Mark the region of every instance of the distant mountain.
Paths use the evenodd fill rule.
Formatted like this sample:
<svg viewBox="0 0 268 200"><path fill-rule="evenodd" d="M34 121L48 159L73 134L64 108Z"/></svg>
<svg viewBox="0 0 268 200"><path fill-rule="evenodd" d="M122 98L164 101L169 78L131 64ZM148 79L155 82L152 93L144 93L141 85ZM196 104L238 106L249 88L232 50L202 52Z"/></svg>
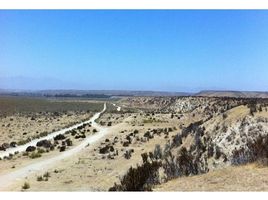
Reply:
<svg viewBox="0 0 268 200"><path fill-rule="evenodd" d="M24 90L2 89L0 87L0 95L24 96L55 97L72 97L95 98L105 98L125 96L129 97L133 96L138 97L158 97L163 96L161 97L170 96L170 97L177 96L193 96L214 97L224 97L247 98L268 98L268 92L252 91L230 91L204 90L197 93L177 92L155 91L141 91L119 90L64 90L66 89L60 90Z"/></svg>
<svg viewBox="0 0 268 200"><path fill-rule="evenodd" d="M215 97L228 97L245 98L268 98L268 92L250 91L220 91L206 90L204 91L200 91L200 92L195 94L194 96L198 96Z"/></svg>

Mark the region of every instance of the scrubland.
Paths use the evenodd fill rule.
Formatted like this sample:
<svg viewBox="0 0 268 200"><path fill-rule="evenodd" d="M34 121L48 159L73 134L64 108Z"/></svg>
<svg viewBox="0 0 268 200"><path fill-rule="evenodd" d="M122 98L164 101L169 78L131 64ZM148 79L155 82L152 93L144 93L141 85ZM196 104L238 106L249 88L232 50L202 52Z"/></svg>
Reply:
<svg viewBox="0 0 268 200"><path fill-rule="evenodd" d="M251 191L267 190L268 179L264 177L268 172L267 168L268 162L268 99L213 97L125 97L107 104L107 109L96 121L100 126L107 128L108 134L95 143L88 146L70 158L61 160L51 167L31 173L22 179L16 181L4 190L19 191L149 191ZM59 104L60 109L52 110L44 110L43 106L33 109L22 106L27 112L15 109L12 101L9 111L1 111L1 132L2 152L7 148L12 148L29 137L40 137L40 133L53 131L90 118L94 113L102 109L103 101L82 101L68 102L50 99L48 104ZM31 163L38 162L57 155L74 147L90 136L99 133L90 123L49 140L45 140L23 152L6 157L0 161L1 174L7 174ZM30 185L26 189L22 187L26 183ZM119 105L120 111L116 110Z"/></svg>

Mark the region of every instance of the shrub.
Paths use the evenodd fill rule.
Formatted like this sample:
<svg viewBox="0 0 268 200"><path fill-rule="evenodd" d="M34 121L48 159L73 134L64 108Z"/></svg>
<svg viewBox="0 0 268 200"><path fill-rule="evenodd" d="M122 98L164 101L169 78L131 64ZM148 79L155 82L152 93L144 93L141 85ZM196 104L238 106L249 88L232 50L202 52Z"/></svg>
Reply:
<svg viewBox="0 0 268 200"><path fill-rule="evenodd" d="M179 152L179 157L178 155L177 161L179 164L179 168L181 175L185 175L187 176L191 174L198 174L197 170L197 166L196 165L193 161L193 156L187 150L184 146Z"/></svg>
<svg viewBox="0 0 268 200"><path fill-rule="evenodd" d="M22 156L23 155L24 156L28 156L30 154L27 152L23 152Z"/></svg>
<svg viewBox="0 0 268 200"><path fill-rule="evenodd" d="M65 136L62 134L58 134L60 135L56 135L54 138L54 140L61 140L65 139Z"/></svg>
<svg viewBox="0 0 268 200"><path fill-rule="evenodd" d="M29 136L27 139L19 141L18 144L18 145L22 145L27 143L31 141L31 138Z"/></svg>
<svg viewBox="0 0 268 200"><path fill-rule="evenodd" d="M123 147L128 147L129 146L129 142L128 141L124 141L126 142L123 142Z"/></svg>
<svg viewBox="0 0 268 200"><path fill-rule="evenodd" d="M215 159L219 159L221 157L221 153L222 154L220 149L219 146L216 146L215 149Z"/></svg>
<svg viewBox="0 0 268 200"><path fill-rule="evenodd" d="M5 151L6 149L10 147L11 146L7 143L3 143L0 147L0 151L1 150Z"/></svg>
<svg viewBox="0 0 268 200"><path fill-rule="evenodd" d="M224 124L222 128L222 132L225 133L226 133L228 129L227 125Z"/></svg>
<svg viewBox="0 0 268 200"><path fill-rule="evenodd" d="M43 181L43 177L41 176L37 176L37 181Z"/></svg>
<svg viewBox="0 0 268 200"><path fill-rule="evenodd" d="M251 100L248 105L248 107L250 110L250 115L252 115L253 116L256 111L257 113L257 104L256 100Z"/></svg>
<svg viewBox="0 0 268 200"><path fill-rule="evenodd" d="M10 147L16 147L17 145L17 143L15 142L11 142L10 145Z"/></svg>
<svg viewBox="0 0 268 200"><path fill-rule="evenodd" d="M25 182L22 187L23 190L29 189L30 188L30 184L27 182Z"/></svg>
<svg viewBox="0 0 268 200"><path fill-rule="evenodd" d="M162 159L163 155L162 150L159 144L157 144L156 146L155 144L154 154L154 158L157 159Z"/></svg>
<svg viewBox="0 0 268 200"><path fill-rule="evenodd" d="M41 147L50 148L52 144L51 143L49 140L42 140L38 142L37 142L36 146Z"/></svg>
<svg viewBox="0 0 268 200"><path fill-rule="evenodd" d="M131 140L131 136L133 136L133 133L130 133L130 134L126 136L126 140L130 141L128 142L131 143L132 139Z"/></svg>
<svg viewBox="0 0 268 200"><path fill-rule="evenodd" d="M38 158L42 156L42 154L37 152L33 152L28 156L32 159Z"/></svg>
<svg viewBox="0 0 268 200"><path fill-rule="evenodd" d="M114 152L114 150L115 150L113 146L110 146L110 152Z"/></svg>
<svg viewBox="0 0 268 200"><path fill-rule="evenodd" d="M26 152L32 152L36 150L36 147L34 146L29 146L26 148Z"/></svg>
<svg viewBox="0 0 268 200"><path fill-rule="evenodd" d="M51 152L52 151L56 148L55 147L53 144L50 148Z"/></svg>
<svg viewBox="0 0 268 200"><path fill-rule="evenodd" d="M214 153L214 149L212 145L210 144L208 144L207 152L208 158L212 157Z"/></svg>
<svg viewBox="0 0 268 200"><path fill-rule="evenodd" d="M129 151L127 150L124 154L124 158L126 159L130 159L131 157L131 151Z"/></svg>
<svg viewBox="0 0 268 200"><path fill-rule="evenodd" d="M171 178L177 177L181 174L179 174L178 163L177 165L176 160L174 154L173 156L170 150L169 149L166 153L164 162L163 163L163 168L165 173L167 177L167 179L173 179Z"/></svg>
<svg viewBox="0 0 268 200"><path fill-rule="evenodd" d="M45 178L49 178L50 177L50 173L48 172L47 172L43 175Z"/></svg>
<svg viewBox="0 0 268 200"><path fill-rule="evenodd" d="M259 158L257 161L257 165L262 167L263 166L267 167L268 165L268 158Z"/></svg>
<svg viewBox="0 0 268 200"><path fill-rule="evenodd" d="M263 159L264 164L267 157L268 159L268 136L260 136L254 141L247 141L249 142L245 145L248 147L244 148L236 149L233 151L233 154L231 162L234 165L244 164L257 161L262 162Z"/></svg>
<svg viewBox="0 0 268 200"><path fill-rule="evenodd" d="M48 133L49 132L45 131L41 133L40 132L40 137L44 137L48 135Z"/></svg>
<svg viewBox="0 0 268 200"><path fill-rule="evenodd" d="M72 146L72 140L68 138L66 141L67 146Z"/></svg>
<svg viewBox="0 0 268 200"><path fill-rule="evenodd" d="M62 152L66 150L66 146L61 146L60 148L60 152Z"/></svg>
<svg viewBox="0 0 268 200"><path fill-rule="evenodd" d="M148 154L146 153L142 153L141 155L143 162L144 163L148 162Z"/></svg>
<svg viewBox="0 0 268 200"><path fill-rule="evenodd" d="M111 191L151 191L152 189L151 190L152 185L159 183L158 178L158 170L161 165L161 162L155 161L151 163L149 162L145 162L141 165L139 166L138 164L137 168L130 167L128 171L122 178L120 181L120 184L113 184L115 185L108 190Z"/></svg>
<svg viewBox="0 0 268 200"><path fill-rule="evenodd" d="M182 136L178 134L176 134L172 141L172 146L171 144L172 148L175 147L179 147L182 143Z"/></svg>
<svg viewBox="0 0 268 200"><path fill-rule="evenodd" d="M46 152L45 151L45 150L41 148L38 148L37 152L41 154Z"/></svg>
<svg viewBox="0 0 268 200"><path fill-rule="evenodd" d="M105 145L105 146L100 148L99 151L100 154L104 154L109 153L110 147L109 145Z"/></svg>

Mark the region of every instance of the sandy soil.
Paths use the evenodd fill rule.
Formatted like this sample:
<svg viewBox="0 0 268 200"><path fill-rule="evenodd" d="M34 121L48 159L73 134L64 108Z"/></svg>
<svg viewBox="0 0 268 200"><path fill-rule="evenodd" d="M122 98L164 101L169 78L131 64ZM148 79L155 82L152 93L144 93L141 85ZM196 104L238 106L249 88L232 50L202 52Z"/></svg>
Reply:
<svg viewBox="0 0 268 200"><path fill-rule="evenodd" d="M34 117L29 115L18 115L8 116L4 118L1 118L0 123L0 145L3 143L9 143L13 141L18 143L20 140L24 140L30 137L36 136L44 132L53 132L80 122L88 119L94 114L83 112L70 112L66 114L61 113L57 116L52 114L47 114L47 116L36 114Z"/></svg>

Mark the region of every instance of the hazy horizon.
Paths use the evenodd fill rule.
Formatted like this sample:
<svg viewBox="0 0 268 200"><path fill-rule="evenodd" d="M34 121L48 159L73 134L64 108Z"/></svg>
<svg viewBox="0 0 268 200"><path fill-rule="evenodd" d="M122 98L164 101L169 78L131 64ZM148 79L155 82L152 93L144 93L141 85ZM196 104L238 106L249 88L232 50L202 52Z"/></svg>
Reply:
<svg viewBox="0 0 268 200"><path fill-rule="evenodd" d="M0 28L0 89L41 90L46 89L103 90L161 91L178 92L197 92L201 90L267 91L268 85L267 75L268 51L268 11L260 10L108 10L19 10L0 10Z"/></svg>

